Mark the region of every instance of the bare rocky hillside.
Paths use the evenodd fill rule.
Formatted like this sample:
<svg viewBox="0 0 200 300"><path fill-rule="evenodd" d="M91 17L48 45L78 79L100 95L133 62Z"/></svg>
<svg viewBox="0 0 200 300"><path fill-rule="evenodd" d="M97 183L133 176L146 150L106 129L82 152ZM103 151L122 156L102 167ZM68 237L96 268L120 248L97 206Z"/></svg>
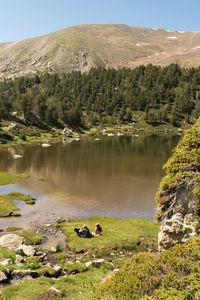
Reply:
<svg viewBox="0 0 200 300"><path fill-rule="evenodd" d="M0 43L0 77L22 75L32 72L45 71L56 72L69 72L74 70L87 71L93 66L114 67L128 67L133 68L138 65L151 63L164 66L170 63L178 63L184 66L196 66L200 65L200 32L191 32L169 31L158 29L152 29L132 27L124 25L118 25L110 24L108 25L82 25L70 27L50 34L20 41L5 43Z"/></svg>

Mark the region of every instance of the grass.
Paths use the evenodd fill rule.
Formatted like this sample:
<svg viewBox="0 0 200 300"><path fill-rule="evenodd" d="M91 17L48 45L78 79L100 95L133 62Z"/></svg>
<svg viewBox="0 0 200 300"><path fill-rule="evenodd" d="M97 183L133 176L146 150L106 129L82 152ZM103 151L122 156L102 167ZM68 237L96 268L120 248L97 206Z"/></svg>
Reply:
<svg viewBox="0 0 200 300"><path fill-rule="evenodd" d="M25 241L25 244L32 245L37 245L41 243L44 239L44 236L37 234L36 234L34 230L30 229L28 230L24 230L18 234L23 237L24 237Z"/></svg>
<svg viewBox="0 0 200 300"><path fill-rule="evenodd" d="M33 205L31 204L35 204L35 199L31 198L29 194L25 194L17 192L11 192L7 195L12 199L25 201L28 204Z"/></svg>
<svg viewBox="0 0 200 300"><path fill-rule="evenodd" d="M29 174L17 174L2 172L0 172L0 185L12 184L22 179L27 179L29 176Z"/></svg>
<svg viewBox="0 0 200 300"><path fill-rule="evenodd" d="M20 213L15 212L20 210L19 209L12 200L14 199L19 200L25 201L27 205L28 204L31 205L35 204L35 199L31 198L30 195L16 192L12 192L7 195L0 195L0 217L19 216L20 216Z"/></svg>
<svg viewBox="0 0 200 300"><path fill-rule="evenodd" d="M78 252L82 251L86 252L87 250L94 251L106 251L106 249L137 249L137 243L141 241L141 246L145 248L150 248L152 244L156 243L159 225L159 224L148 220L138 219L124 219L101 217L90 217L87 221L83 219L70 219L66 222L61 223L56 225L65 233L66 237L66 244L67 248L74 252ZM74 231L74 228L80 228L85 223L87 224L91 231L94 230L96 222L99 222L103 229L103 235L91 238L85 239L77 237Z"/></svg>
<svg viewBox="0 0 200 300"><path fill-rule="evenodd" d="M93 292L95 288L100 281L105 277L108 272L100 269L92 269L85 273L77 274L76 276L60 278L59 280L53 280L49 278L38 278L34 280L22 280L15 284L5 287L3 290L2 300L22 300L27 299L31 300L48 299L68 299L75 300L88 299L93 299ZM47 290L51 287L58 288L60 292L60 296L55 297L51 297Z"/></svg>
<svg viewBox="0 0 200 300"><path fill-rule="evenodd" d="M18 211L19 209L13 202L10 198L9 196L1 195L0 196L0 217L4 217L13 216L14 212L14 211Z"/></svg>

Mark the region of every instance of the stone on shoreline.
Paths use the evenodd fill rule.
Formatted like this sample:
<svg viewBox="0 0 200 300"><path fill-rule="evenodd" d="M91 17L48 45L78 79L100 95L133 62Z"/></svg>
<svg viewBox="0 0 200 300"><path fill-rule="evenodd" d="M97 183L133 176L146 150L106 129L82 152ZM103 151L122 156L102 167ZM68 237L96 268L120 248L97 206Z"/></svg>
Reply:
<svg viewBox="0 0 200 300"><path fill-rule="evenodd" d="M36 250L31 246L24 245L20 245L16 250L16 253L22 256L34 256L36 252Z"/></svg>
<svg viewBox="0 0 200 300"><path fill-rule="evenodd" d="M0 246L11 250L15 250L17 248L22 244L23 238L15 234L6 234L8 235L3 235L5 236L0 237Z"/></svg>

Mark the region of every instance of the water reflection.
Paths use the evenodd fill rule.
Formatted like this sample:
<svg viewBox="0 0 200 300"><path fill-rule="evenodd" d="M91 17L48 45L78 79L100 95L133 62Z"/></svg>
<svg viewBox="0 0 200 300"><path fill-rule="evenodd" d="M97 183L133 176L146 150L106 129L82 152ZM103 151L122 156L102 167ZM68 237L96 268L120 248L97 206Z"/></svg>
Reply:
<svg viewBox="0 0 200 300"><path fill-rule="evenodd" d="M57 216L61 214L66 217L71 216L80 216L87 217L91 215L100 215L124 217L143 217L152 219L155 211L155 206L154 197L160 180L162 176L162 166L170 156L172 148L176 145L179 137L166 135L162 136L154 135L141 137L104 137L98 141L93 138L84 139L81 141L63 145L62 143L54 144L51 147L43 148L39 145L22 145L1 150L0 153L0 170L5 171L19 173L28 173L32 176L27 180L16 185L21 188L25 188L40 194L39 201L32 211L39 209L40 216L45 219L45 215L54 212ZM23 157L16 160L12 158L13 154L19 154ZM37 179L44 176L47 180L42 182Z"/></svg>

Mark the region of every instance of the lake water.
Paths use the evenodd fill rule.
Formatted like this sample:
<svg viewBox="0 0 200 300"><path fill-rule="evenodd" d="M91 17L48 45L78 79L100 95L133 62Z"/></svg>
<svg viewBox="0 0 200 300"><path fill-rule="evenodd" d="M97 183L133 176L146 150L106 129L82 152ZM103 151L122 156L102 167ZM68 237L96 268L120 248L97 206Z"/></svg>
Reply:
<svg viewBox="0 0 200 300"><path fill-rule="evenodd" d="M67 218L72 217L107 216L113 216L123 218L132 217L153 219L156 208L156 204L154 198L161 179L163 175L162 167L171 154L171 150L175 147L180 137L164 134L161 136L156 135L146 136L128 136L101 137L99 141L94 138L85 138L78 142L74 142L65 144L61 143L55 143L50 147L44 148L39 145L22 145L0 149L0 171L19 173L30 173L30 178L19 182L13 185L0 186L0 193L4 194L11 191L19 191L28 193L37 198L36 204L32 206L27 205L21 201L16 201L22 215L20 218L8 218L0 220L0 227L10 226L11 225L27 227L37 224L42 224L50 222L59 217ZM12 158L14 154L20 154L23 158L15 159ZM39 181L40 176L47 179L44 181Z"/></svg>

